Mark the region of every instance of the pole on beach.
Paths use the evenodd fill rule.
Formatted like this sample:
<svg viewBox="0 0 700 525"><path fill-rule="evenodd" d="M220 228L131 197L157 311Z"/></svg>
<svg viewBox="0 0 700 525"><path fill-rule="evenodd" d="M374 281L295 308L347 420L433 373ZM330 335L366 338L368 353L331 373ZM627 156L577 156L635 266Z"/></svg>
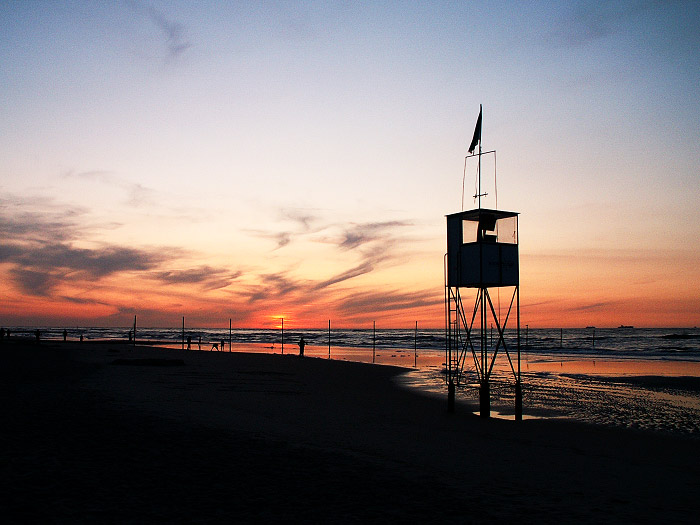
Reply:
<svg viewBox="0 0 700 525"><path fill-rule="evenodd" d="M185 318L183 315L182 320L182 350L184 350L185 338Z"/></svg>
<svg viewBox="0 0 700 525"><path fill-rule="evenodd" d="M515 421L522 421L522 399L521 376L521 343L520 334L521 330L520 319L520 306L519 285L516 289L517 299L517 306L516 304L517 312L517 374L515 390Z"/></svg>
<svg viewBox="0 0 700 525"><path fill-rule="evenodd" d="M526 324L526 332L525 341L525 345L526 351L528 348L529 324Z"/></svg>
<svg viewBox="0 0 700 525"><path fill-rule="evenodd" d="M136 346L136 315L134 315L134 322L133 329L134 335L133 342L133 346Z"/></svg>
<svg viewBox="0 0 700 525"><path fill-rule="evenodd" d="M563 348L563 328L560 328L560 348Z"/></svg>
<svg viewBox="0 0 700 525"><path fill-rule="evenodd" d="M332 358L331 357L331 320L328 320L328 359Z"/></svg>
<svg viewBox="0 0 700 525"><path fill-rule="evenodd" d="M415 321L414 343L414 368L416 368L417 364L417 321Z"/></svg>
<svg viewBox="0 0 700 525"><path fill-rule="evenodd" d="M232 352L232 320L230 317L229 322L229 352Z"/></svg>
<svg viewBox="0 0 700 525"><path fill-rule="evenodd" d="M281 321L281 350L282 356L284 353L284 319L282 316Z"/></svg>
<svg viewBox="0 0 700 525"><path fill-rule="evenodd" d="M376 321L373 321L373 358L372 362L373 364L375 363L376 349Z"/></svg>

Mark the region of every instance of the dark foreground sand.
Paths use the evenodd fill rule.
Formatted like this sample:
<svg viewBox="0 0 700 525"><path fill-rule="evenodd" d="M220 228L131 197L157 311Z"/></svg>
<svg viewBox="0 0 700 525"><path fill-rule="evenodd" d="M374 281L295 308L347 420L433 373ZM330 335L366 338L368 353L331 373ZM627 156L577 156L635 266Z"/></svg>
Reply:
<svg viewBox="0 0 700 525"><path fill-rule="evenodd" d="M59 344L37 346L5 343L0 349L2 385L3 426L0 445L0 500L3 516L13 522L208 522L296 521L333 522L494 522L698 522L700 507L700 447L699 440L550 420L505 421L483 420L470 414L471 407L458 407L457 414L447 414L445 402L396 387L393 379L402 369L281 355L167 351L108 344L95 345ZM166 358L178 361L131 361ZM128 364L112 364L119 358Z"/></svg>

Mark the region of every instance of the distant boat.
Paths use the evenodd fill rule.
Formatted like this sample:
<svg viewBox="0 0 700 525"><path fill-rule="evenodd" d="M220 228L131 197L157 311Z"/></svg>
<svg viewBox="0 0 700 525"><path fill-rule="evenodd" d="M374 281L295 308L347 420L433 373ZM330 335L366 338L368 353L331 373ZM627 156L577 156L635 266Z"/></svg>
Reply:
<svg viewBox="0 0 700 525"><path fill-rule="evenodd" d="M632 329L635 327L631 325L621 325L620 324L619 329Z"/></svg>

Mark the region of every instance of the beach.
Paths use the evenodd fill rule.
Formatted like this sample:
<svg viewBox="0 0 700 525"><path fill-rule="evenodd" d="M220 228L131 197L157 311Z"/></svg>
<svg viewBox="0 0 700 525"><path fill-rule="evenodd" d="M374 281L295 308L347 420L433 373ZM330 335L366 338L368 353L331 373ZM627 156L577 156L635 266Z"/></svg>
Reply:
<svg viewBox="0 0 700 525"><path fill-rule="evenodd" d="M404 368L299 356L248 352L204 352L129 346L122 343L33 343L6 341L2 348L3 402L6 424L2 436L2 493L4 513L14 522L221 522L225 521L430 522L441 520L482 523L502 520L527 522L694 522L699 510L700 465L696 437L551 418L530 419L520 422L475 417L472 405L461 399L454 414L447 413L446 399L403 386Z"/></svg>

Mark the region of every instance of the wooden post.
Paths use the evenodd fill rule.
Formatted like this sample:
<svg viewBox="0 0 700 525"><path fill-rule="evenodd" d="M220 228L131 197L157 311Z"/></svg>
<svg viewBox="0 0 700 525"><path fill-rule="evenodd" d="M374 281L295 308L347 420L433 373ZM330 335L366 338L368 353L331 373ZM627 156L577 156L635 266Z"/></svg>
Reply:
<svg viewBox="0 0 700 525"><path fill-rule="evenodd" d="M372 363L374 364L375 363L376 351L376 321L373 321L373 359Z"/></svg>
<svg viewBox="0 0 700 525"><path fill-rule="evenodd" d="M526 325L526 329L525 346L526 351L528 348L529 325L527 323Z"/></svg>
<svg viewBox="0 0 700 525"><path fill-rule="evenodd" d="M183 315L182 320L182 350L184 350L185 338L185 318Z"/></svg>
<svg viewBox="0 0 700 525"><path fill-rule="evenodd" d="M331 322L329 319L328 324L328 359L332 358L331 357Z"/></svg>
<svg viewBox="0 0 700 525"><path fill-rule="evenodd" d="M414 368L416 368L417 364L417 321L415 321L415 325L414 342Z"/></svg>
<svg viewBox="0 0 700 525"><path fill-rule="evenodd" d="M284 319L282 316L281 321L281 350L282 356L284 353Z"/></svg>
<svg viewBox="0 0 700 525"><path fill-rule="evenodd" d="M232 320L230 317L229 322L229 352L232 352Z"/></svg>

